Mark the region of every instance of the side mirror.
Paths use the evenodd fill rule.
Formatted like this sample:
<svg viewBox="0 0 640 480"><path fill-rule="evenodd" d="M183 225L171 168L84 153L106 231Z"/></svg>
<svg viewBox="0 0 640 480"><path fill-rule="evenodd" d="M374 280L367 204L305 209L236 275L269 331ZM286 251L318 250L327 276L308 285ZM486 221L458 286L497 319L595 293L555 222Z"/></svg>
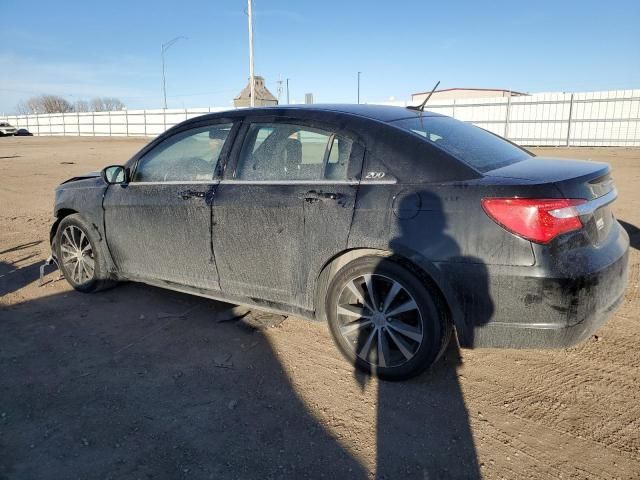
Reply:
<svg viewBox="0 0 640 480"><path fill-rule="evenodd" d="M123 166L117 165L113 165L104 168L101 173L103 180L110 185L115 184L120 184L128 182L128 173L127 169Z"/></svg>

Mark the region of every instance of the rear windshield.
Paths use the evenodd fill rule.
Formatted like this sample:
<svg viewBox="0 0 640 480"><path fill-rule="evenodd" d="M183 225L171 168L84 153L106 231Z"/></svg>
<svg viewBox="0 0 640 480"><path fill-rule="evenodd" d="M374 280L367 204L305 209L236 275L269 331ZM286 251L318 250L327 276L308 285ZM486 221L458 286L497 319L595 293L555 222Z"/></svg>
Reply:
<svg viewBox="0 0 640 480"><path fill-rule="evenodd" d="M452 155L482 173L516 163L532 156L529 152L509 142L498 136L475 126L447 117L437 117L424 116L394 121L391 123L418 135L428 142Z"/></svg>

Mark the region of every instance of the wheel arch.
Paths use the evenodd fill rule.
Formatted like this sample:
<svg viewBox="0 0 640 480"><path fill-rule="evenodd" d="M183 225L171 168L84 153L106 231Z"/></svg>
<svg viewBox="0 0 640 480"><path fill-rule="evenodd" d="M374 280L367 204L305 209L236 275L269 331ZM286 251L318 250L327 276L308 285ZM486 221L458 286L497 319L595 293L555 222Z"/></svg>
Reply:
<svg viewBox="0 0 640 480"><path fill-rule="evenodd" d="M51 227L49 235L50 245L54 246L53 244L58 227L61 221L66 217L73 214L80 213L75 210L70 208L59 208L55 213L56 218L54 222Z"/></svg>
<svg viewBox="0 0 640 480"><path fill-rule="evenodd" d="M55 212L55 216L56 218L51 227L49 235L52 255L56 257L55 241L58 228L63 219L71 215L78 214L93 228L98 237L98 243L94 247L100 250L106 264L106 273L113 275L116 271L116 267L106 243L106 239L99 225L93 222L85 215L81 212L73 208L65 207L60 207Z"/></svg>
<svg viewBox="0 0 640 480"><path fill-rule="evenodd" d="M442 303L448 321L459 331L464 328L465 323L463 315L455 301L455 297L450 286L436 265L414 252L398 252L382 249L362 247L349 249L335 255L324 264L316 280L314 294L314 308L316 319L325 322L327 322L324 305L325 295L332 278L345 265L358 258L369 256L377 256L386 257L398 262L413 272L426 284L434 289L441 298L437 299Z"/></svg>

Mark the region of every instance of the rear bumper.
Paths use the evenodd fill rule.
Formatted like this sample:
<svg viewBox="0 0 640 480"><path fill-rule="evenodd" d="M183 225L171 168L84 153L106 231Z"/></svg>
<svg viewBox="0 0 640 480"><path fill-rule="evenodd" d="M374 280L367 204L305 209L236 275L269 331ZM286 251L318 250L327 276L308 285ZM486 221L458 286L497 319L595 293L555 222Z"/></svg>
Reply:
<svg viewBox="0 0 640 480"><path fill-rule="evenodd" d="M541 281L540 286L543 291L549 289L556 293L546 294L541 302L535 305L524 305L522 309L522 318L530 321L518 321L513 318L503 318L499 316L492 321L475 329L473 347L549 348L564 348L583 341L599 329L608 319L623 300L627 276L628 255L624 254L616 263L605 269L588 276L572 279L554 279ZM574 282L577 286L573 292L567 292L567 282Z"/></svg>
<svg viewBox="0 0 640 480"><path fill-rule="evenodd" d="M574 255L569 263L564 259L557 262L562 268L553 269L540 267L495 267L476 264L440 264L451 284L452 291L459 308L458 318L454 318L461 347L561 348L573 345L587 338L603 325L623 299L627 281L629 240L625 231L616 224L618 231L602 249L586 250L583 256Z"/></svg>

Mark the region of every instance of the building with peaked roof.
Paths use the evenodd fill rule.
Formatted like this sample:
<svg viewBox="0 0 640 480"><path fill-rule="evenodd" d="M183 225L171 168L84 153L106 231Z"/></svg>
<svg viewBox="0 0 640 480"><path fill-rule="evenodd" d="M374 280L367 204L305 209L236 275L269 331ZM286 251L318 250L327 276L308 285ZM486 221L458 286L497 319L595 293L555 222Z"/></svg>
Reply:
<svg viewBox="0 0 640 480"><path fill-rule="evenodd" d="M256 97L255 102L255 106L273 106L278 104L277 98L267 89L264 83L264 78L260 76L254 76L255 92ZM233 102L235 107L246 107L251 106L251 98L250 79L247 85L234 99Z"/></svg>
<svg viewBox="0 0 640 480"><path fill-rule="evenodd" d="M430 100L449 100L467 98L491 98L528 95L525 93L502 89L474 88L449 88L449 89L435 90ZM412 94L412 103L421 103L429 95L430 91Z"/></svg>

